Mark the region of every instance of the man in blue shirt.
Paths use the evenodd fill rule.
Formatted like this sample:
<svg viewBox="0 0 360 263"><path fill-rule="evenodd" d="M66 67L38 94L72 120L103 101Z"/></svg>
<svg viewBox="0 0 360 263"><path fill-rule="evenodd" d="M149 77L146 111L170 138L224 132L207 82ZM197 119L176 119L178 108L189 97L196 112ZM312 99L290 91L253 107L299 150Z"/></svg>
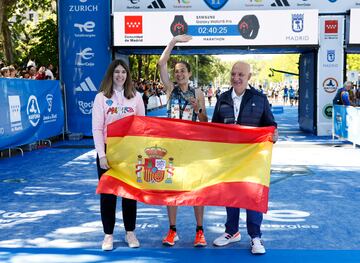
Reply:
<svg viewBox="0 0 360 263"><path fill-rule="evenodd" d="M244 125L256 127L274 126L277 127L277 124L271 111L269 103L266 96L253 88L248 83L251 76L250 65L241 61L236 63L232 66L230 81L233 88L221 94L215 106L212 122L219 123ZM246 212L247 217L246 221L247 227L247 231L251 239L250 245L252 254L265 254L266 251L261 236L261 226L263 218L263 214L259 212L247 209ZM234 242L240 241L241 237L239 230L239 208L230 207L226 207L227 215L227 219L225 232L213 241L214 246L224 246ZM273 142L277 141L277 129L274 135Z"/></svg>
<svg viewBox="0 0 360 263"><path fill-rule="evenodd" d="M343 105L348 106L352 105L350 98L349 92L351 89L353 85L351 81L347 81L344 83L344 87L340 88L337 92L336 95L333 100L333 104L339 105Z"/></svg>

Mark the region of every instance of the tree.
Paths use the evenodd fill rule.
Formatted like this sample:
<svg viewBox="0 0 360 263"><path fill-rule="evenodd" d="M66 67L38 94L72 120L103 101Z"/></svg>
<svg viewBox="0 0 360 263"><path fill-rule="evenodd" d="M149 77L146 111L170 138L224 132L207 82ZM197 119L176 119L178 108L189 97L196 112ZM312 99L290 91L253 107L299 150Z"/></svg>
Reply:
<svg viewBox="0 0 360 263"><path fill-rule="evenodd" d="M0 0L0 40L2 48L3 54L7 63L11 63L18 62L19 57L24 57L14 50L19 50L17 47L22 45L26 46L27 40L28 42L32 38L32 34L27 29L27 25L26 21L28 18L26 17L27 11L32 10L38 11L39 10L46 10L51 11L55 14L54 5L55 1L49 0L44 0L40 1L34 0Z"/></svg>
<svg viewBox="0 0 360 263"><path fill-rule="evenodd" d="M46 65L53 64L54 66L58 65L58 56L57 25L53 17L46 20L41 22L40 22L37 28L35 29L29 50L27 55L36 58L37 65Z"/></svg>
<svg viewBox="0 0 360 263"><path fill-rule="evenodd" d="M347 70L353 70L360 71L360 58L359 54L348 54L346 58L347 68Z"/></svg>

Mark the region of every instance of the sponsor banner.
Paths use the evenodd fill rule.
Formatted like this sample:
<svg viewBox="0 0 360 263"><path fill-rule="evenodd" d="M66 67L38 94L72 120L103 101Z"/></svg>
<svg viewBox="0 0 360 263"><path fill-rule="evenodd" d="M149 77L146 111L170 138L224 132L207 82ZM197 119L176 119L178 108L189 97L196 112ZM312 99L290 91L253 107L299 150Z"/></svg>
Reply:
<svg viewBox="0 0 360 263"><path fill-rule="evenodd" d="M349 40L349 44L360 44L360 33L358 28L360 23L360 9L351 9L350 12L350 27Z"/></svg>
<svg viewBox="0 0 360 263"><path fill-rule="evenodd" d="M65 86L67 107L67 116L68 131L77 133L79 132L91 137L91 116L93 101L104 74L111 60L110 45L110 3L99 0L62 0L58 2L59 18L60 60L60 77Z"/></svg>
<svg viewBox="0 0 360 263"><path fill-rule="evenodd" d="M59 81L42 80L4 79L0 79L0 109L2 113L0 116L0 149L10 148L34 142L61 134L64 126L64 113L62 97L60 89Z"/></svg>
<svg viewBox="0 0 360 263"><path fill-rule="evenodd" d="M360 108L356 107L339 105L334 105L333 122L334 135L343 139L345 139L355 144L360 145L360 132L359 134L360 126Z"/></svg>
<svg viewBox="0 0 360 263"><path fill-rule="evenodd" d="M358 107L347 107L347 116L346 120L348 129L348 140L353 143L359 145L360 145L360 132L359 134L360 128L360 108Z"/></svg>
<svg viewBox="0 0 360 263"><path fill-rule="evenodd" d="M343 13L352 8L360 8L360 0L240 0L163 0L112 0L112 10L115 12L149 12L184 11L229 11L252 10L279 10L302 9L318 9L320 13L324 14L329 13Z"/></svg>
<svg viewBox="0 0 360 263"><path fill-rule="evenodd" d="M352 70L354 71L347 71L347 80L350 81L355 82L359 81L359 71L358 71Z"/></svg>
<svg viewBox="0 0 360 263"><path fill-rule="evenodd" d="M348 139L348 129L346 119L347 113L346 106L340 105L334 105L333 110L333 129L334 135L343 139Z"/></svg>
<svg viewBox="0 0 360 263"><path fill-rule="evenodd" d="M315 113L316 107L315 105L314 94L316 94L315 86L316 86L315 80L316 78L316 67L313 65L316 65L317 56L312 52L307 53L300 54L299 73L300 76L299 81L299 124L301 129L308 132L315 133L314 129L316 120L315 119Z"/></svg>
<svg viewBox="0 0 360 263"><path fill-rule="evenodd" d="M343 81L344 55L343 50L344 28L344 16L320 16L319 21L320 25L319 40L321 44L318 53L318 71L317 113L317 135L331 135L332 131L331 119L331 107L329 107L336 93L337 89L342 87Z"/></svg>
<svg viewBox="0 0 360 263"><path fill-rule="evenodd" d="M190 46L225 46L258 45L264 46L269 45L318 45L318 14L317 10L277 10L271 12L265 11L237 12L239 11L209 12L165 12L160 16L154 13L140 13L118 12L114 13L114 46L165 46L173 36L181 34L188 34L194 36L191 41L181 45Z"/></svg>

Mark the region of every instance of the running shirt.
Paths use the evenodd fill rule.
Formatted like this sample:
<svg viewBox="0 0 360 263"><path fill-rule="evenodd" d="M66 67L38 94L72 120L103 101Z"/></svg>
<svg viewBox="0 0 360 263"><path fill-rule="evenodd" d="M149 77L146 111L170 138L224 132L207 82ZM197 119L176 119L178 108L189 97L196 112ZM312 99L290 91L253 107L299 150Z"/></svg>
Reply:
<svg viewBox="0 0 360 263"><path fill-rule="evenodd" d="M186 92L182 92L180 88L176 85L170 95L169 101L167 106L167 110L168 118L172 118L186 120L196 121L197 117L197 114L195 113L190 101L191 98L196 98L195 94L195 90L189 86L188 85L188 89Z"/></svg>

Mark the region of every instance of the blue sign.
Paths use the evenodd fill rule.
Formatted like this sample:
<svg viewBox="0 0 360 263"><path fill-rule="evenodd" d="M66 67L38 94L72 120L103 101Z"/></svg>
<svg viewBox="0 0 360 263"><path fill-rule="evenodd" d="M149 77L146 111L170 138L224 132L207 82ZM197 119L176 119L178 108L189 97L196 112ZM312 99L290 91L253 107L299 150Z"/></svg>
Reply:
<svg viewBox="0 0 360 263"><path fill-rule="evenodd" d="M333 120L334 130L334 134L344 139L347 139L348 137L348 129L346 120L347 118L347 112L346 108L348 107L341 105L334 105L333 108Z"/></svg>
<svg viewBox="0 0 360 263"><path fill-rule="evenodd" d="M0 149L10 148L34 142L61 134L64 127L64 113L63 104L59 81L41 80L7 79L2 78L0 82Z"/></svg>
<svg viewBox="0 0 360 263"><path fill-rule="evenodd" d="M335 50L327 50L327 61L330 62L330 63L335 61Z"/></svg>
<svg viewBox="0 0 360 263"><path fill-rule="evenodd" d="M65 87L67 111L67 131L74 133L82 133L87 136L92 136L91 126L92 108L94 99L106 70L111 60L110 43L111 36L110 31L110 1L92 0L58 0L60 56L60 78Z"/></svg>
<svg viewBox="0 0 360 263"><path fill-rule="evenodd" d="M360 108L356 107L340 105L334 105L333 114L333 119L334 135L358 145L360 145L360 132L359 134L360 126Z"/></svg>
<svg viewBox="0 0 360 263"><path fill-rule="evenodd" d="M292 28L293 32L294 32L298 33L303 31L304 25L304 14L292 14Z"/></svg>
<svg viewBox="0 0 360 263"><path fill-rule="evenodd" d="M204 0L207 5L212 9L214 10L218 10L222 8L228 1L229 0Z"/></svg>

